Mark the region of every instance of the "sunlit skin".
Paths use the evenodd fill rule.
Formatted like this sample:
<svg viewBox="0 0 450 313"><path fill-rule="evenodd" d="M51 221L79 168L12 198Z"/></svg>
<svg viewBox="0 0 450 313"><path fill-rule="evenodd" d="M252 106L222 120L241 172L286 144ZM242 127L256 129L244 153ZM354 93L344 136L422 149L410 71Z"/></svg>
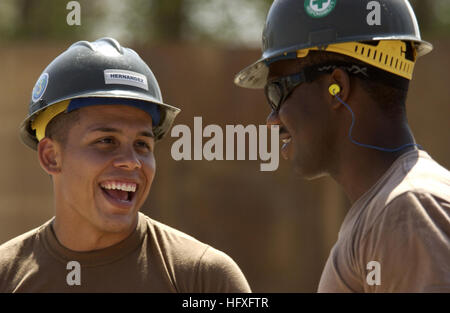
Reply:
<svg viewBox="0 0 450 313"><path fill-rule="evenodd" d="M60 243L71 250L80 251L88 251L100 249L116 244L131 234L136 229L138 212L148 195L155 174L154 141L152 130L152 120L149 114L139 109L123 105L99 105L81 108L79 121L69 131L67 141L65 145L46 137L38 144L38 153L41 166L52 177L55 199L55 217L53 228ZM137 184L138 187L130 202L122 206L108 198L100 184L109 181L117 181Z"/></svg>
<svg viewBox="0 0 450 313"><path fill-rule="evenodd" d="M352 204L375 183L390 166L395 159L405 152L415 148L409 148L393 153L382 152L361 147L351 143L347 136L351 121L351 116L348 110L334 97L328 91L329 86L334 83L341 87L340 97L352 108L356 117L356 122L353 133L353 137L362 142L385 147L395 147L414 141L405 116L394 119L387 119L377 104L363 89L358 80L349 76L343 69L336 69L330 74L324 75L311 83L303 83L296 88L281 106L279 112L272 111L267 118L267 125L280 125L280 139L291 137L291 142L282 151L282 155L291 162L296 173L305 178L310 179L330 175L343 187ZM287 60L274 63L269 67L269 80L298 72L304 67L301 60Z"/></svg>

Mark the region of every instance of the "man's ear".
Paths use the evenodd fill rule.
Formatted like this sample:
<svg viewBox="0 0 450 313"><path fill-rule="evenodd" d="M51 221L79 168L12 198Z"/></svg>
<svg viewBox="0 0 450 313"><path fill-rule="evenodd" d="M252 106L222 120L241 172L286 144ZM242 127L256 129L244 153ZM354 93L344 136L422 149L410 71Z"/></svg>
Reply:
<svg viewBox="0 0 450 313"><path fill-rule="evenodd" d="M38 152L39 161L42 168L50 175L56 174L61 171L61 147L58 143L51 139L45 136L39 143L37 148Z"/></svg>
<svg viewBox="0 0 450 313"><path fill-rule="evenodd" d="M351 84L350 77L346 71L337 67L332 73L329 78L328 85L337 84L340 90L337 94L344 102L347 102L350 94ZM327 94L331 99L332 104L332 108L335 109L339 108L343 104L334 97L331 93Z"/></svg>

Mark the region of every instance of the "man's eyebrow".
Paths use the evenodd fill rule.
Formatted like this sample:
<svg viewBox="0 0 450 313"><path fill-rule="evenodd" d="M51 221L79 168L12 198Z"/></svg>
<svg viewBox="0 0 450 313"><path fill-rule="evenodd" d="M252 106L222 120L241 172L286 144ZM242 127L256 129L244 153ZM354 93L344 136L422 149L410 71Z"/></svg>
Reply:
<svg viewBox="0 0 450 313"><path fill-rule="evenodd" d="M106 127L95 127L97 128L90 129L89 132L94 132L98 131L100 132L119 133L123 133L122 130L116 128ZM151 131L142 131L138 133L138 136L142 136L149 137L153 138L154 136L153 132Z"/></svg>
<svg viewBox="0 0 450 313"><path fill-rule="evenodd" d="M149 137L153 138L154 136L153 132L151 131L143 131L138 134L138 135L142 136Z"/></svg>
<svg viewBox="0 0 450 313"><path fill-rule="evenodd" d="M118 129L109 127L97 127L95 128L89 129L89 132L97 132L95 131L104 132L116 132L120 133L123 132Z"/></svg>

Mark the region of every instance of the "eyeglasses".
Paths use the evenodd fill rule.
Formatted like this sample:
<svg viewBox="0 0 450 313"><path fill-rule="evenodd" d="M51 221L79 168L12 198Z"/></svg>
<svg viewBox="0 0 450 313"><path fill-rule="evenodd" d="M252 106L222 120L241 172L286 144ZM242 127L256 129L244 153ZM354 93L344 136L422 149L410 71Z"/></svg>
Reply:
<svg viewBox="0 0 450 313"><path fill-rule="evenodd" d="M278 112L282 103L283 103L296 87L303 83L312 81L311 72L311 68L307 68L297 73L285 76L268 81L265 87L265 93L267 100L273 111Z"/></svg>
<svg viewBox="0 0 450 313"><path fill-rule="evenodd" d="M326 63L318 65L314 65L303 69L297 73L285 76L268 81L265 87L265 93L267 100L273 111L278 112L282 103L284 102L296 87L305 82L311 82L322 74L330 73L339 66L348 72L347 73L354 75L361 74L361 78L369 78L368 67L364 66L358 66L358 65L346 62L334 62L332 63Z"/></svg>

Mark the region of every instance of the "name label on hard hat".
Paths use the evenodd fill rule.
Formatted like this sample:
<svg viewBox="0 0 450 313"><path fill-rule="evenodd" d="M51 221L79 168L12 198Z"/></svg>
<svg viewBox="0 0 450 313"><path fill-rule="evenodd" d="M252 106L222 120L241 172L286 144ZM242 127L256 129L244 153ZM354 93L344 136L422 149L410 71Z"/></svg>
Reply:
<svg viewBox="0 0 450 313"><path fill-rule="evenodd" d="M136 72L124 70L116 69L104 69L105 84L117 84L133 86L147 90L148 90L148 85L146 76L142 74Z"/></svg>

